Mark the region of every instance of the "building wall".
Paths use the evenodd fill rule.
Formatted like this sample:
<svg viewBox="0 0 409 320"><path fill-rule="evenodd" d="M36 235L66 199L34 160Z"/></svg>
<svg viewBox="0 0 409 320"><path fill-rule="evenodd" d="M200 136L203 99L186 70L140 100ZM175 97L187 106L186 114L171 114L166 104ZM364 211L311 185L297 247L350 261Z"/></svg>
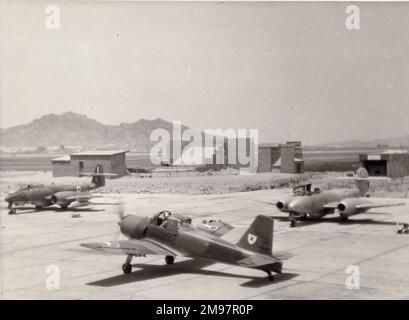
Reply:
<svg viewBox="0 0 409 320"><path fill-rule="evenodd" d="M281 146L281 172L286 173L293 173L295 174L304 173L304 162L302 161L303 157L303 152L302 148L301 141L290 141ZM299 160L300 161L296 161L296 159Z"/></svg>
<svg viewBox="0 0 409 320"><path fill-rule="evenodd" d="M281 155L281 151L280 147L274 147L268 146L270 147L263 147L263 146L258 148L258 172L271 172L273 168L273 165L279 160Z"/></svg>
<svg viewBox="0 0 409 320"><path fill-rule="evenodd" d="M72 175L72 171L70 162L69 161L63 162L55 161L57 162L52 162L52 171L53 177L57 177L70 176Z"/></svg>
<svg viewBox="0 0 409 320"><path fill-rule="evenodd" d="M111 170L113 170L109 173L114 173L119 175L117 176L123 176L127 174L126 159L126 154L124 153L120 153L122 154L117 154L112 156L111 159Z"/></svg>
<svg viewBox="0 0 409 320"><path fill-rule="evenodd" d="M92 173L94 172L97 165L102 165L103 167L104 172L111 173L111 161L109 156L72 156L71 161L71 165L72 175L75 176L80 176L80 161L84 162L83 163L83 173Z"/></svg>
<svg viewBox="0 0 409 320"><path fill-rule="evenodd" d="M283 145L281 148L281 172L286 173L297 173L295 161L295 148L292 146Z"/></svg>
<svg viewBox="0 0 409 320"><path fill-rule="evenodd" d="M268 147L260 147L258 150L258 172L271 172L272 170L272 148Z"/></svg>
<svg viewBox="0 0 409 320"><path fill-rule="evenodd" d="M394 178L400 177L409 176L409 154L388 154L387 165L387 172L389 177Z"/></svg>
<svg viewBox="0 0 409 320"><path fill-rule="evenodd" d="M361 154L359 157L362 166L367 168L370 167L368 171L370 175L374 175L373 171L376 167L381 165L382 161L386 162L386 173L388 177L392 178L396 178L400 177L409 176L409 153L386 153L382 154L376 155ZM380 171L383 168L379 168Z"/></svg>

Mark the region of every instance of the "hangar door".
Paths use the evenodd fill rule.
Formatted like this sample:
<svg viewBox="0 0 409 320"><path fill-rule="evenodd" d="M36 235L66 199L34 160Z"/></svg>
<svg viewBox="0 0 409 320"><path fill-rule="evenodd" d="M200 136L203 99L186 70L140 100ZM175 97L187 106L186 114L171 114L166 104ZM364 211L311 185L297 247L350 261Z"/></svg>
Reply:
<svg viewBox="0 0 409 320"><path fill-rule="evenodd" d="M363 165L367 170L370 176L387 176L387 161L385 160L364 160L363 163Z"/></svg>

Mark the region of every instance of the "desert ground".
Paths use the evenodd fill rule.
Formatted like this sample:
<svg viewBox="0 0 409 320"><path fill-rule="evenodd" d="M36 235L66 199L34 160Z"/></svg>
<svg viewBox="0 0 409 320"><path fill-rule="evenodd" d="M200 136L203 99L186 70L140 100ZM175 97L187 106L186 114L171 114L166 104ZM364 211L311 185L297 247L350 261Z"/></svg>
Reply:
<svg viewBox="0 0 409 320"><path fill-rule="evenodd" d="M61 211L57 206L38 211L28 207L14 215L8 215L5 202L1 202L0 212L1 236L1 293L3 299L409 299L409 235L397 235L396 221L409 221L409 206L373 209L371 213L351 217L349 222L342 224L337 216L329 216L318 222L303 222L296 228L290 228L285 215L264 202L274 202L292 193L284 183L279 187L273 183L295 177L270 174L252 176L179 178L138 179L129 177L108 181L101 198L94 199L98 204L89 208L74 210L82 217L72 218L72 211ZM132 275L124 275L120 269L125 257L102 255L80 246L83 242L119 240L123 238L118 229L118 202L122 203L123 210L128 214L151 215L162 210L170 210L190 216L196 224L205 219L216 219L224 221L236 227L223 238L236 242L258 213L275 217L274 253L287 252L288 259L284 261L283 274L277 276L274 282L267 282L264 272L222 264L177 257L175 265L165 265L163 257L134 258ZM3 199L8 190L26 182L50 183L50 172L1 172L1 195ZM381 187L407 203L407 180L403 179ZM352 265L359 267L359 289L349 289L346 285L348 275L345 270ZM311 174L307 177L323 186L335 186L332 177L337 174ZM244 191L248 185L261 185L260 191L237 192L231 185ZM58 178L55 183L87 181L87 178ZM211 194L201 194L202 186L211 184L214 188ZM182 185L189 191L183 194ZM373 192L380 192L377 186ZM106 193L113 189L118 192Z"/></svg>

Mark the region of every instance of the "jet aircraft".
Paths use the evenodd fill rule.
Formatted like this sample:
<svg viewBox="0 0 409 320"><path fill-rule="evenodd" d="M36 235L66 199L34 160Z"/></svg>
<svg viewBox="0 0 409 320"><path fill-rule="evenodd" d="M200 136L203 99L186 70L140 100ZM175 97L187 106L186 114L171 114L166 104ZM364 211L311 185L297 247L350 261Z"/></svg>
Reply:
<svg viewBox="0 0 409 320"><path fill-rule="evenodd" d="M64 185L52 184L48 186L38 184L28 185L6 196L5 200L8 204L9 214L15 214L16 210L15 205L33 204L37 210L38 209L56 204L59 205L64 211L69 207L74 208L87 206L91 204L89 200L98 196L89 193L89 191L101 187L105 185L105 176L115 176L115 174L103 173L103 169L102 165L97 165L94 173L83 173L82 176L92 176L92 180L90 184L72 185Z"/></svg>
<svg viewBox="0 0 409 320"><path fill-rule="evenodd" d="M126 260L122 267L123 273L128 274L132 272L131 262L133 257L152 255L163 255L167 264L173 264L176 256L210 260L216 262L225 263L243 267L256 269L266 272L270 281L274 279L272 272L281 274L283 262L272 254L273 232L274 219L263 215L258 215L236 245L220 238L232 228L226 224L215 221L210 221L207 226L196 227L191 223L191 219L180 214L163 211L150 218L148 217L131 215L121 216L119 223L121 233L126 236L128 240L109 242L87 243L79 245L106 253L126 255Z"/></svg>
<svg viewBox="0 0 409 320"><path fill-rule="evenodd" d="M296 227L297 220L318 219L329 214L338 214L343 222L347 221L350 216L356 215L367 211L373 208L377 208L403 205L406 203L393 203L385 201L385 199L370 199L368 192L371 180L390 180L389 178L383 177L370 177L366 169L362 167L358 169L355 177L348 177L338 178L338 180L355 180L356 189L345 189L323 190L316 188L311 192L311 184L302 185L294 188L294 194L289 198L279 201L275 204L278 209L283 212L289 213L290 227Z"/></svg>

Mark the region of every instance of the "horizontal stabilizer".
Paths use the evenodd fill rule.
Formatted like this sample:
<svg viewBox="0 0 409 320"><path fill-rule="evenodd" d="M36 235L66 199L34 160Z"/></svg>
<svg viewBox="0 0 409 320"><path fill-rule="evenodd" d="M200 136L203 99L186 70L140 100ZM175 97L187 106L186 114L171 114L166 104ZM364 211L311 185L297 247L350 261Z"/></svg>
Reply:
<svg viewBox="0 0 409 320"><path fill-rule="evenodd" d="M282 262L278 259L272 256L270 257L268 256L255 254L248 257L244 259L237 261L237 264L244 267L265 270L270 270L280 274L282 269Z"/></svg>
<svg viewBox="0 0 409 320"><path fill-rule="evenodd" d="M103 177L101 176L106 177L114 177L118 176L118 174L110 173L80 173L80 176L95 177L100 177L98 176Z"/></svg>

